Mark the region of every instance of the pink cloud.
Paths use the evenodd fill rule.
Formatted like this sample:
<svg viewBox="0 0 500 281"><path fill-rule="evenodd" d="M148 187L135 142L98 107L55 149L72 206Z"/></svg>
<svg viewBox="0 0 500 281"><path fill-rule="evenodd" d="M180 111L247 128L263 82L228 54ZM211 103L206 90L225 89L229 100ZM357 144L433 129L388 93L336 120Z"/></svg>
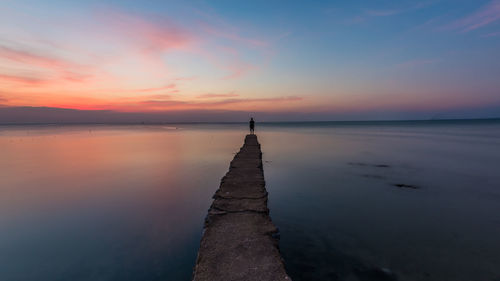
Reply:
<svg viewBox="0 0 500 281"><path fill-rule="evenodd" d="M47 80L36 77L23 76L6 74L0 74L0 82L4 81L5 82L11 82L24 84L33 85L40 85L48 82L47 81Z"/></svg>
<svg viewBox="0 0 500 281"><path fill-rule="evenodd" d="M84 68L84 66L75 63L64 59L58 58L48 55L38 53L21 49L17 49L5 46L0 46L0 58L2 58L17 62L24 63L30 65L34 65L46 68L54 69L69 68Z"/></svg>
<svg viewBox="0 0 500 281"><path fill-rule="evenodd" d="M87 73L91 71L91 67L72 62L72 61L40 53L40 52L29 51L5 46L0 46L0 58L2 58L13 62L22 64L28 67L40 67L44 69L55 73L61 79L68 82L73 82L80 83L84 82L92 76L92 74ZM33 84L34 79L28 77L28 79L17 79L18 82L23 82L29 84ZM40 79L36 78L35 80L39 81Z"/></svg>
<svg viewBox="0 0 500 281"><path fill-rule="evenodd" d="M182 49L187 48L196 40L194 35L163 17L155 17L151 16L147 19L142 16L137 16L114 10L115 11L107 11L101 17L104 23L116 33L122 35L122 38L134 42L136 46L146 53L159 53L173 49Z"/></svg>
<svg viewBox="0 0 500 281"><path fill-rule="evenodd" d="M500 19L500 0L493 0L476 11L470 15L454 22L449 25L444 27L444 29L455 29L460 30L463 32L468 32L485 26L495 22Z"/></svg>
<svg viewBox="0 0 500 281"><path fill-rule="evenodd" d="M51 68L58 67L64 68L65 67L73 66L74 64L64 60L52 57L45 55L37 54L33 52L11 48L4 46L0 46L0 57L14 61L29 64L45 67Z"/></svg>

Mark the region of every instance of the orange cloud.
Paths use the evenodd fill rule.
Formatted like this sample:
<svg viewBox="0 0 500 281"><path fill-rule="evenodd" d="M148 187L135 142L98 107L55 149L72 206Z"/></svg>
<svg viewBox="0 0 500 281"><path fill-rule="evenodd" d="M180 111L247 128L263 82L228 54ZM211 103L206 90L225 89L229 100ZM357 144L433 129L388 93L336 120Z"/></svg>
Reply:
<svg viewBox="0 0 500 281"><path fill-rule="evenodd" d="M176 89L176 85L174 84L169 84L169 85L161 87L150 88L138 89L134 91L143 92L150 92L159 91L168 90L172 90Z"/></svg>

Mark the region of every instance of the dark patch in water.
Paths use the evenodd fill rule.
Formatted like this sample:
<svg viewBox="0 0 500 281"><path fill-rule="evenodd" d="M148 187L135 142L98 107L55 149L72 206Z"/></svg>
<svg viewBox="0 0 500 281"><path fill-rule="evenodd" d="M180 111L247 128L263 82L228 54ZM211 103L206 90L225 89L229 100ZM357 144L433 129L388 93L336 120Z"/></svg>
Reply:
<svg viewBox="0 0 500 281"><path fill-rule="evenodd" d="M389 168L390 166L386 164L372 164L360 162L350 162L347 164L354 166L359 166L370 167L385 168Z"/></svg>
<svg viewBox="0 0 500 281"><path fill-rule="evenodd" d="M417 189L419 189L419 187L417 186L405 184L392 184L395 186L401 188Z"/></svg>
<svg viewBox="0 0 500 281"><path fill-rule="evenodd" d="M366 178L379 179L385 179L385 177L379 175L365 174L363 175L362 176Z"/></svg>
<svg viewBox="0 0 500 281"><path fill-rule="evenodd" d="M321 235L321 231L315 231L311 229L307 231L289 225L285 225L281 227L284 232L280 243L281 245L280 250L284 259L287 272L294 281L325 280L339 281L350 280L365 281L363 280L384 281L397 281L396 275L390 270L366 263L359 257L353 256L345 253L338 249L336 245L327 236Z"/></svg>

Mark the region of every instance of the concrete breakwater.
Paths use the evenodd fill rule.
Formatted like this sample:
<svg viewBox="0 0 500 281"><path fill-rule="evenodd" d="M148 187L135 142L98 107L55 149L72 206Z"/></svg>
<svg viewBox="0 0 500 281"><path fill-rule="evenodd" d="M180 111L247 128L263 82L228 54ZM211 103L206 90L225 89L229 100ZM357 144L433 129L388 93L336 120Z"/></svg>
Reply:
<svg viewBox="0 0 500 281"><path fill-rule="evenodd" d="M214 195L214 200L209 210L205 221L204 230L192 279L196 281L233 280L291 280L286 273L282 259L278 249L278 230L269 217L269 210L267 206L268 194L265 188L262 160L262 153L256 135L247 135L243 146L231 162L229 170L222 180L219 188Z"/></svg>

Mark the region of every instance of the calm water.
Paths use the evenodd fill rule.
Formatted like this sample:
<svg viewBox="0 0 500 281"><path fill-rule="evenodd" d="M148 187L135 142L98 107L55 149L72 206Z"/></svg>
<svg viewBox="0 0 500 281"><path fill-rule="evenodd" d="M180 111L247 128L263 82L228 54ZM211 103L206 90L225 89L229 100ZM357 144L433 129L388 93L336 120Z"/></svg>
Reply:
<svg viewBox="0 0 500 281"><path fill-rule="evenodd" d="M389 270L400 280L500 280L500 121L451 122L321 123L268 124L257 127L264 154L264 168L270 199L271 216L281 231L280 247L293 280L378 280L381 267ZM205 215L221 177L227 172L229 162L242 144L247 125L235 124L214 124L208 125L136 126L0 126L0 281L109 280L190 280Z"/></svg>

